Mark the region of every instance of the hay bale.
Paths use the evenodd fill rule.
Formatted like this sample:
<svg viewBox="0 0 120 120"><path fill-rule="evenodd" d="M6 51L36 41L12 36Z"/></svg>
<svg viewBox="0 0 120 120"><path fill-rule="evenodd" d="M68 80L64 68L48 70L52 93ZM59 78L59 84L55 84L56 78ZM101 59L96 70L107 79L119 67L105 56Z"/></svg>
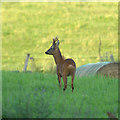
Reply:
<svg viewBox="0 0 120 120"><path fill-rule="evenodd" d="M120 68L120 66L118 68L118 64L119 66L120 64L120 63L105 62L99 62L97 63L92 63L84 65L81 66L77 68L76 72L76 76L80 77L81 76L85 76L98 74L106 76L105 75L107 76L114 77L118 78L119 74L118 76L118 72L119 70L117 69Z"/></svg>
<svg viewBox="0 0 120 120"><path fill-rule="evenodd" d="M106 65L105 65L98 70L97 73L98 74L100 74L106 76L118 78L119 74L118 73L120 72L118 72L120 69L120 67L117 66L120 66L120 63L110 63Z"/></svg>

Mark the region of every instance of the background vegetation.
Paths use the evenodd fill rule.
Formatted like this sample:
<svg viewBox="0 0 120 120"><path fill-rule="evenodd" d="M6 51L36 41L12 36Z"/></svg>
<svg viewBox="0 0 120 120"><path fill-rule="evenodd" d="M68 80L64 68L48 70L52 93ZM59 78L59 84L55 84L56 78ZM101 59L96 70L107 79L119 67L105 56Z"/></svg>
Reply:
<svg viewBox="0 0 120 120"><path fill-rule="evenodd" d="M101 54L105 56L106 52L114 55L116 62L118 59L118 3L97 3L79 2L75 3L73 2L71 3L3 3L2 6L2 64L3 70L23 70L24 63L25 59L27 53L30 53L35 59L36 64L38 67L42 67L44 71L48 71L51 66L55 66L54 60L53 60L52 56L48 56L43 53L51 46L52 42L52 38L58 34L60 41L60 49L62 53L66 58L70 57L74 59L78 66L92 62L99 62L99 55L98 51L100 38L102 43L101 48ZM29 64L29 71L31 68Z"/></svg>
<svg viewBox="0 0 120 120"><path fill-rule="evenodd" d="M118 79L96 76L77 78L75 78L74 82L74 86L75 88L73 93L72 94L71 84L71 80L69 76L68 80L68 84L67 88L65 92L63 92L63 80L62 83L62 88L60 89L58 85L58 81L56 75L47 74L33 73L24 73L4 72L3 70L3 118L106 118L108 117L106 113L111 112L118 116Z"/></svg>

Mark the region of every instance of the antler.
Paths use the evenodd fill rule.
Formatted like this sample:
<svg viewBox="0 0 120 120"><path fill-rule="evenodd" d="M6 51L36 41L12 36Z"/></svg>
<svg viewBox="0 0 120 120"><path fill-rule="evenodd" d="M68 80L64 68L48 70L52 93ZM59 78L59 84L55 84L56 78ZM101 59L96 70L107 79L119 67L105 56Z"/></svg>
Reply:
<svg viewBox="0 0 120 120"><path fill-rule="evenodd" d="M59 41L58 40L58 36L55 37L57 38L53 38L53 42Z"/></svg>
<svg viewBox="0 0 120 120"><path fill-rule="evenodd" d="M56 36L56 40L58 40L58 36Z"/></svg>

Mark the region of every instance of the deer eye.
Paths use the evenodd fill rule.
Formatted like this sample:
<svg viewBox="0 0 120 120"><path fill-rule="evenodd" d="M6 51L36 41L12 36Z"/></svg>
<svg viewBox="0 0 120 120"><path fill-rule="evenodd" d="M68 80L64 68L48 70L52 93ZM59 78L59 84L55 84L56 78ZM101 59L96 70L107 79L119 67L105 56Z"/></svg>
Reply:
<svg viewBox="0 0 120 120"><path fill-rule="evenodd" d="M53 49L54 49L54 46L50 47Z"/></svg>

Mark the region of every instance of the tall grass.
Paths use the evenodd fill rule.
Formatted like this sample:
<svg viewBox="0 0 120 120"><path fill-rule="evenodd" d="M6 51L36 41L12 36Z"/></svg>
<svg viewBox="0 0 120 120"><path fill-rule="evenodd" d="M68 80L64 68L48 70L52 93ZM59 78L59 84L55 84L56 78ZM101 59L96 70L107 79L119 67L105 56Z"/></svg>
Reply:
<svg viewBox="0 0 120 120"><path fill-rule="evenodd" d="M92 76L79 78L75 78L74 82L74 86L75 88L73 93L72 94L71 84L71 80L72 79L68 78L68 84L67 88L65 92L63 92L63 80L62 83L62 88L59 88L58 83L57 76L53 74L27 73L22 73L7 72L3 71L2 77L3 79L3 98L3 118L107 118L107 112L111 112L118 116L118 79L111 78L99 76Z"/></svg>

